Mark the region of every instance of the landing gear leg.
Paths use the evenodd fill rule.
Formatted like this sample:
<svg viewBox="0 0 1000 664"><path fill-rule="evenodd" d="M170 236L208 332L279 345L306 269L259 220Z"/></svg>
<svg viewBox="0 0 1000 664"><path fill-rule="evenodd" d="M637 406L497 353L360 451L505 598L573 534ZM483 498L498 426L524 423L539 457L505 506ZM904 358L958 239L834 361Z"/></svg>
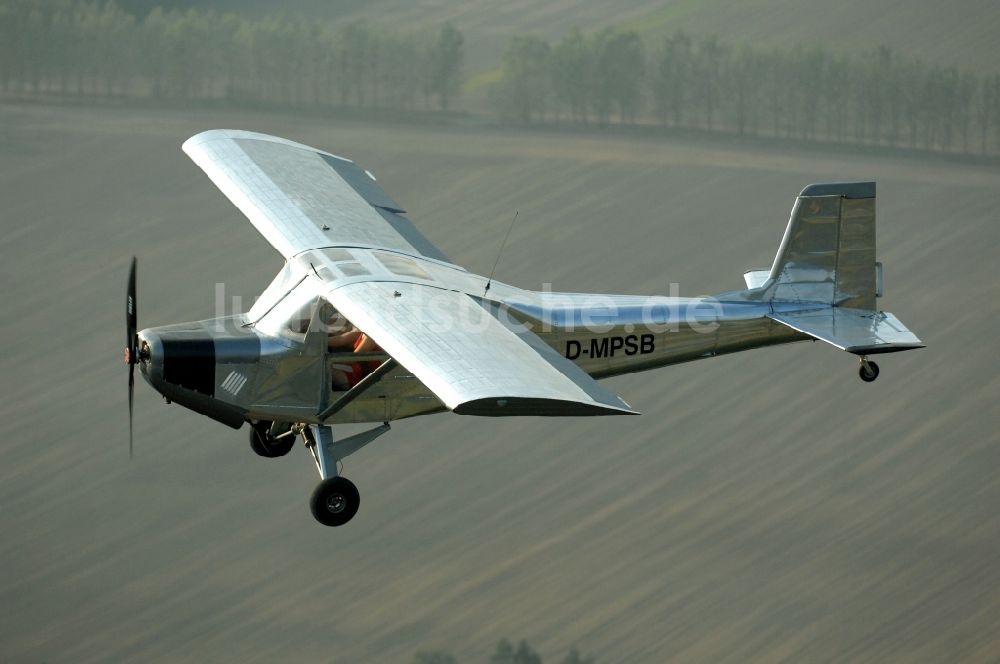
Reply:
<svg viewBox="0 0 1000 664"><path fill-rule="evenodd" d="M861 356L860 360L859 375L862 380L866 382L871 382L875 381L879 374L879 366L873 361L868 360L866 356Z"/></svg>
<svg viewBox="0 0 1000 664"><path fill-rule="evenodd" d="M338 462L374 440L390 429L389 424L385 423L373 429L339 441L333 440L332 427L324 425L310 425L305 431L306 445L313 455L319 473L322 480L313 492L310 503L311 510L317 521L327 526L339 526L345 524L357 513L360 502L359 492L353 483L338 474L337 466Z"/></svg>

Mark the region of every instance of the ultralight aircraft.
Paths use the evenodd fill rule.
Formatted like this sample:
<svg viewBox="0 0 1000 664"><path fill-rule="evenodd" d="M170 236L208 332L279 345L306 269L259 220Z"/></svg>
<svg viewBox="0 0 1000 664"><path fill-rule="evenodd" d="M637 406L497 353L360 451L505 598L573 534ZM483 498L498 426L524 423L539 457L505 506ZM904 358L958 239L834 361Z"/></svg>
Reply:
<svg viewBox="0 0 1000 664"><path fill-rule="evenodd" d="M246 131L211 130L187 139L182 148L286 260L283 268L246 314L137 330L136 263L133 257L127 289L125 361L129 368L130 452L135 366L150 385L166 399L234 428L249 423L251 449L265 458L286 455L300 437L313 456L321 481L310 498L312 514L322 525L340 526L357 514L360 498L355 485L339 474L338 462L388 431L393 420L446 411L477 416L578 416L639 414L629 404L600 385L595 379L793 341L819 340L858 356L860 379L874 382L880 369L868 356L924 346L894 315L877 309L883 274L875 252L875 184L871 182L811 184L799 193L771 268L745 272L745 289L699 298L536 292L499 283L453 264L412 225L401 206L380 189L373 175L348 159L280 138ZM334 424L375 423L376 427L338 440Z"/></svg>

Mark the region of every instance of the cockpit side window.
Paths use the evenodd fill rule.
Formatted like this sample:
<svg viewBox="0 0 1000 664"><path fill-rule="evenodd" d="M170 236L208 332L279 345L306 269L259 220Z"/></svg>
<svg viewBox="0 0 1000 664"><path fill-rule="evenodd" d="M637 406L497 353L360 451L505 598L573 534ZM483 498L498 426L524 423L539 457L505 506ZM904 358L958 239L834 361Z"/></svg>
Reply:
<svg viewBox="0 0 1000 664"><path fill-rule="evenodd" d="M343 331L351 326L349 321L332 305L321 297L305 305L289 322L293 331L304 333L311 330L331 334L336 334ZM316 330L312 330L311 325L317 326Z"/></svg>
<svg viewBox="0 0 1000 664"><path fill-rule="evenodd" d="M306 333L315 331L330 336L334 336L354 329L350 322L324 298L316 293L316 289L307 280L298 285L272 307L255 325L256 329L265 334L299 343L304 342ZM312 326L318 327L313 331Z"/></svg>
<svg viewBox="0 0 1000 664"><path fill-rule="evenodd" d="M297 334L304 334L308 331L309 325L312 319L312 315L317 305L317 301L313 300L305 304L296 311L292 313L286 324L288 331Z"/></svg>

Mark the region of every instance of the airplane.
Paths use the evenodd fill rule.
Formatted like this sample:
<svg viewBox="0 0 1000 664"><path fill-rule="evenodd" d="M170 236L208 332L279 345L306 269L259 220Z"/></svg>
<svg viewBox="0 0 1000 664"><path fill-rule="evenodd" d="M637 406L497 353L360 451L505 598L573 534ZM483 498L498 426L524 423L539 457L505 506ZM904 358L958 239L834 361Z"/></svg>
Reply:
<svg viewBox="0 0 1000 664"><path fill-rule="evenodd" d="M311 454L321 478L310 499L311 514L324 526L343 526L357 513L361 499L354 483L339 474L338 463L387 432L393 420L443 412L490 417L635 415L639 412L595 380L766 346L818 339L859 357L859 378L868 383L879 377L879 367L869 356L924 347L923 343L894 316L875 307L882 292L882 267L875 256L875 182L811 183L798 194L772 267L745 272L745 288L708 297L685 298L528 291L495 281L454 264L413 226L402 207L379 187L373 175L346 158L281 138L239 130L210 130L189 138L181 147L286 260L283 268L246 313L137 331L136 260L133 256L127 287L125 361L128 371L131 458L134 369L167 400L237 429L249 423L250 447L261 457L285 456L300 437ZM349 423L373 423L375 427L338 440L332 427Z"/></svg>

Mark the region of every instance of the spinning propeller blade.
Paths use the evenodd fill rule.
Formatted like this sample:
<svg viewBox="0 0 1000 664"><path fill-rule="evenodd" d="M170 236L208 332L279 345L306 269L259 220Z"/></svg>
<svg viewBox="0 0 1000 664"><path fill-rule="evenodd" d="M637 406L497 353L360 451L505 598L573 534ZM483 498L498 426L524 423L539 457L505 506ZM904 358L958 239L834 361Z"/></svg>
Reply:
<svg viewBox="0 0 1000 664"><path fill-rule="evenodd" d="M133 453L133 410L134 388L134 371L138 352L136 290L136 271L137 261L133 255L128 280L126 310L126 336L125 361L129 368L128 379L129 425L129 456L131 460Z"/></svg>

